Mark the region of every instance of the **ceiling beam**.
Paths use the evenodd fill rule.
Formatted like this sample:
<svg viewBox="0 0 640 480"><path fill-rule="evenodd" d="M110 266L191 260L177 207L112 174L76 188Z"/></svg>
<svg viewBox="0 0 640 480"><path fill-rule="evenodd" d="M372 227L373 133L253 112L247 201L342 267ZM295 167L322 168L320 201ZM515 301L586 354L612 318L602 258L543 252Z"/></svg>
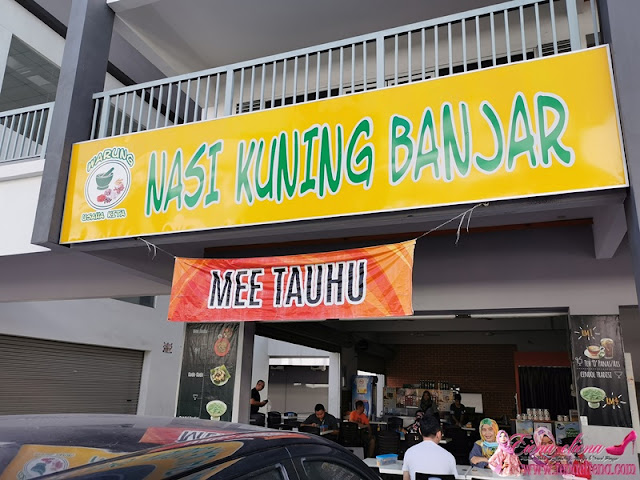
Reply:
<svg viewBox="0 0 640 480"><path fill-rule="evenodd" d="M286 242L307 242L318 244L334 239L369 237L373 229L380 235L413 234L424 231L467 210L469 205L456 205L458 206L375 213L334 218L295 221L279 223L205 230L201 232L185 232L169 234L147 235L145 239L159 246L198 245L205 249L223 247L227 252L234 253L230 249L239 246L251 245L250 249L255 248L256 238L260 238L260 245L279 244ZM472 222L477 227L480 222L489 227L507 216L524 218L527 213L552 212L551 217L558 212L576 208L590 208L610 204L621 204L627 193L620 188L603 192L580 193L522 200L492 202L489 207L475 210ZM134 238L107 240L74 244L74 248L90 251L96 250L126 248L140 245L140 241Z"/></svg>
<svg viewBox="0 0 640 480"><path fill-rule="evenodd" d="M289 241L265 244L237 245L231 245L224 247L205 248L204 253L205 258L214 257L220 252L241 251L250 251L258 248L281 247L299 247L338 244L342 245L346 243L363 244L370 242L378 244L383 243L407 241L422 236L423 230L403 233L373 234L350 236L317 240ZM578 219L561 220L488 226L472 227L464 231L468 233L488 233L527 230L545 228L562 228L592 224L592 218L582 218ZM457 234L457 228L436 230L430 233L431 236L452 236Z"/></svg>
<svg viewBox="0 0 640 480"><path fill-rule="evenodd" d="M342 348L353 346L353 339L350 333L339 332L320 323L316 322L293 323L271 322L256 322L256 334L261 336L304 346L332 352L341 352Z"/></svg>
<svg viewBox="0 0 640 480"><path fill-rule="evenodd" d="M627 232L627 227L624 206L621 204L598 207L594 216L592 229L593 233L595 256L596 259L611 259L615 254L623 239Z"/></svg>
<svg viewBox="0 0 640 480"><path fill-rule="evenodd" d="M119 13L136 8L157 2L159 0L107 0L107 4L115 13Z"/></svg>

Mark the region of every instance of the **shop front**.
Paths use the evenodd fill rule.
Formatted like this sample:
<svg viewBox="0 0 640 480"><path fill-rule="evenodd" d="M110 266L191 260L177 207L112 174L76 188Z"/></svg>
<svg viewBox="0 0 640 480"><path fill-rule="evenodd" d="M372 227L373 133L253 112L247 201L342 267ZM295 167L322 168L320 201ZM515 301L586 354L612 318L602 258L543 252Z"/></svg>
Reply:
<svg viewBox="0 0 640 480"><path fill-rule="evenodd" d="M168 320L188 323L177 415L248 422L255 334L340 354L340 375L327 375L342 388L341 408L329 413L341 417L354 408L360 389L350 389L358 369L386 375L382 398L367 403L365 416L377 426L370 434L377 453L401 453L417 410L428 409L443 422L443 445L454 453L459 465L482 463L469 454L477 444L482 452L482 419L491 418L508 433L525 464L545 438L574 449L571 462L638 466L631 448L615 448L638 424L631 358L623 352L619 307L637 304L628 244L618 238L604 262L594 255L594 218L619 213L628 183L607 46L438 79L190 124L74 144L60 243L86 249L114 245L103 257L124 261L117 251L149 251L147 269L173 278ZM601 447L586 459L583 449ZM496 444L495 434L484 443Z"/></svg>

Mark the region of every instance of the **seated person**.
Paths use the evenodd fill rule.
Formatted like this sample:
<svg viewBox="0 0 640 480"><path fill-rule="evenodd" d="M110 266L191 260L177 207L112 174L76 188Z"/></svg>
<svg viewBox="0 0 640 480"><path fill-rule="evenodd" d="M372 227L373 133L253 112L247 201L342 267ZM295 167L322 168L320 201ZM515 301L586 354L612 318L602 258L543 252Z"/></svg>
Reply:
<svg viewBox="0 0 640 480"><path fill-rule="evenodd" d="M413 422L408 428L407 426L406 433L420 433L420 424L422 419L425 413L419 410L416 412L414 424Z"/></svg>
<svg viewBox="0 0 640 480"><path fill-rule="evenodd" d="M469 455L470 464L479 468L488 468L488 459L494 454L498 447L497 440L498 425L493 419L485 418L480 423L479 429L480 433L480 439L474 445Z"/></svg>
<svg viewBox="0 0 640 480"><path fill-rule="evenodd" d="M316 404L314 411L315 413L309 416L301 425L311 426L320 428L322 430L330 431L337 434L339 429L339 422L334 416L326 412L324 405L320 404Z"/></svg>
<svg viewBox="0 0 640 480"><path fill-rule="evenodd" d="M550 430L545 427L538 427L533 435L536 447L536 451L530 457L530 461L535 464L548 467L550 473L557 474L558 466L572 463L574 459L573 455L561 447L557 446L554 438Z"/></svg>
<svg viewBox="0 0 640 480"><path fill-rule="evenodd" d="M422 418L420 428L422 433L423 441L420 443L409 448L404 455L403 468L403 480L415 480L417 473L427 473L436 475L448 475L457 476L457 471L455 457L443 448L438 445L442 437L442 429L439 419L432 415L427 414Z"/></svg>
<svg viewBox="0 0 640 480"><path fill-rule="evenodd" d="M369 420L366 414L364 414L364 402L360 400L355 402L355 409L350 413L349 417L349 421L358 424L359 428L366 428L370 429L370 425Z"/></svg>
<svg viewBox="0 0 640 480"><path fill-rule="evenodd" d="M461 395L458 393L454 393L454 402L450 406L450 412L452 424L455 426L462 427L465 422L465 406L461 402Z"/></svg>
<svg viewBox="0 0 640 480"><path fill-rule="evenodd" d="M349 421L357 424L360 429L363 446L368 447L368 456L373 458L375 449L375 440L373 435L371 429L368 417L364 413L364 401L358 400L355 404L355 410L352 411L349 416Z"/></svg>

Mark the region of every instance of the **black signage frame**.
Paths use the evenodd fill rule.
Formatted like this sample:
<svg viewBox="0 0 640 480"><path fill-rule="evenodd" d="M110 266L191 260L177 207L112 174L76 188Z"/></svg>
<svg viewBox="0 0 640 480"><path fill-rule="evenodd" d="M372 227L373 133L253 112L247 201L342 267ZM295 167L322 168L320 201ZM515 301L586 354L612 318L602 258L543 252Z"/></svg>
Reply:
<svg viewBox="0 0 640 480"><path fill-rule="evenodd" d="M239 325L235 323L189 323L186 328L182 367L179 388L177 411L177 417L190 417L206 419L218 419L224 421L231 421L233 406L233 399L238 348ZM219 417L210 415L223 412ZM206 409L209 404L210 410Z"/></svg>
<svg viewBox="0 0 640 480"><path fill-rule="evenodd" d="M632 428L632 423L623 345L619 317L615 315L570 315L569 322L572 357L572 365L579 415L587 417L589 425Z"/></svg>

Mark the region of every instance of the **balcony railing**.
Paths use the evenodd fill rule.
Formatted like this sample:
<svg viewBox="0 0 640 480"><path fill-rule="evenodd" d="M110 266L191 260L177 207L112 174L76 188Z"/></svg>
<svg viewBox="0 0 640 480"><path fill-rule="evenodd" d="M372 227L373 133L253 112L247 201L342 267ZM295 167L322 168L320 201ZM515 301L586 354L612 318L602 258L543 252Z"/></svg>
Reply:
<svg viewBox="0 0 640 480"><path fill-rule="evenodd" d="M532 59L599 45L599 26L595 0L516 0L453 15L259 59L95 94L91 139L100 138L184 124L381 88Z"/></svg>
<svg viewBox="0 0 640 480"><path fill-rule="evenodd" d="M44 157L50 124L51 114L54 103L52 102L9 111L0 112L0 163L4 162Z"/></svg>

